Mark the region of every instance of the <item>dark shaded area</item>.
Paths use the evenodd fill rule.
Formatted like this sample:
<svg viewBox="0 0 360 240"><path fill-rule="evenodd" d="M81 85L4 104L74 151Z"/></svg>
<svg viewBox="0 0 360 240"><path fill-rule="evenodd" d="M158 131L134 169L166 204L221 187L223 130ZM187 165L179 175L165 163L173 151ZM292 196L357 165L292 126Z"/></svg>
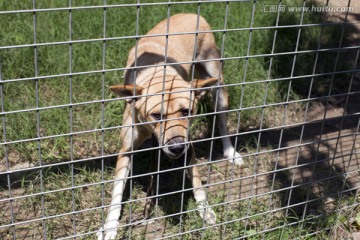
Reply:
<svg viewBox="0 0 360 240"><path fill-rule="evenodd" d="M360 38L358 34L359 30L355 24L350 23L359 19L359 14L349 13L346 21L345 14L341 15L328 16L329 13L323 12L305 13L309 15L310 21L302 24L324 24L320 26L301 27L301 21L300 13L296 14L280 14L279 25L295 25L299 27L283 28L273 31L274 35L276 31L275 49L275 53L294 52L300 51L300 53L275 56L273 59L274 62L272 72L274 78L284 78L302 76L302 77L279 82L279 88L281 95L287 97L289 90L292 95L304 97L318 97L337 94L346 92L349 88L350 79L354 69L358 68L359 64L354 65L358 49L342 49L351 46L355 47L359 45ZM311 1L306 5L313 6L319 5L314 1ZM272 47L272 41L268 47L270 50ZM318 51L320 49L330 49L332 50Z"/></svg>
<svg viewBox="0 0 360 240"><path fill-rule="evenodd" d="M306 165L301 167L295 168L301 173L299 173L301 177L297 183L308 183L322 181L329 182L331 187L325 191L322 195L329 196L337 193L341 195L341 191L355 187L352 183L347 182L345 185L346 189L341 190L342 183L344 179L346 169L343 169L333 164L333 156L329 154L325 154L321 151L318 151L318 144L320 149L324 147L332 152L335 152L335 147L326 140L325 136L322 143L320 137L330 133L336 133L341 130L355 129L359 120L359 116L354 116L352 117L348 117L333 119L327 119L324 121L320 121L313 123L305 124L302 126L291 128L286 128L282 133L281 130L263 131L261 139L261 146L267 146L271 145L274 148L283 148L289 146L289 142L299 141L301 132L303 131L303 143L312 143L299 148L299 157L296 165ZM279 189L290 187L293 177L290 170L284 170L270 177L271 180L273 178L280 184ZM290 167L294 164L296 159L286 159L280 164L272 168L277 169L281 169ZM306 200L301 197L292 197L289 202L300 203ZM299 193L294 195L298 196L302 196L301 191L303 190L308 193L306 185L302 190L298 189ZM288 194L284 192L284 203L286 203ZM282 142L279 146L279 139L282 138ZM323 123L324 125L323 131L321 131ZM343 120L342 129L340 126ZM301 153L306 151L306 155ZM298 213L303 211L293 211ZM314 208L318 209L319 205ZM293 157L297 156L289 156Z"/></svg>
<svg viewBox="0 0 360 240"><path fill-rule="evenodd" d="M360 118L354 114L360 112L360 88L359 61L355 62L359 49L357 48L349 50L339 48L359 46L359 29L355 26L347 23L343 16L334 16L330 17L320 13L312 13L312 21L331 25L318 26L319 38L313 39L309 38L311 29L297 28L279 30L277 38L281 40L282 44L277 44L276 52L287 52L296 51L297 36L300 36L298 50L337 48L331 51L298 54L282 56L275 60L274 75L280 78L284 77L323 74L324 76L308 77L293 79L279 83L280 90L285 98L294 99L319 98L318 100L309 102L309 112L315 112L307 116L305 125L295 127L288 127L278 130L265 130L260 134L254 134L256 138L261 136L260 143L262 147L281 148L303 143L312 143L292 150L284 150L284 158L274 163L272 169L281 170L267 177L269 182L275 181L275 190L285 189L280 192L282 207L289 207L286 212L288 222L295 222L305 218L304 226L310 231L317 230L332 213L324 204L327 198L335 200L335 204L342 204L336 200L356 195L358 185L348 179L347 174L349 170L355 170L355 175L359 176L360 162L356 159L356 154L351 151L354 139L344 146L340 146L344 138L340 133L345 130L355 135ZM295 15L286 14L279 18L282 25L290 25L297 24ZM359 21L360 15L351 13L351 19ZM313 216L321 216L316 220L306 221ZM343 108L344 114L334 113ZM341 137L340 141L336 142L337 136ZM295 169L286 169L294 165ZM326 140L333 137L334 141ZM305 116L300 116L301 122ZM351 152L351 156L345 156ZM300 138L302 133L302 142Z"/></svg>
<svg viewBox="0 0 360 240"><path fill-rule="evenodd" d="M146 192L149 199L148 204L153 205L147 207L149 217L152 217L151 213L157 197L151 197L158 195L165 194L177 191L185 190L183 193L172 194L157 198L159 206L164 211L165 215L168 215L187 210L185 209L181 209L181 201L183 201L183 206L186 206L190 197L193 197L192 190L186 190L193 188L187 174L183 174L187 170L170 170L184 165L183 164L184 158L176 159L174 160L169 158L160 150L150 150L143 153L137 154L134 156L133 165L133 176L151 173L156 173L143 177L137 177L133 180L142 187L142 191ZM147 141L142 145L141 149L156 147L158 146L157 140L154 138ZM128 180L123 201L129 200L130 184ZM170 218L175 224L179 223L180 215ZM165 172L158 174L155 172L169 170ZM184 181L184 190L183 187L183 179Z"/></svg>

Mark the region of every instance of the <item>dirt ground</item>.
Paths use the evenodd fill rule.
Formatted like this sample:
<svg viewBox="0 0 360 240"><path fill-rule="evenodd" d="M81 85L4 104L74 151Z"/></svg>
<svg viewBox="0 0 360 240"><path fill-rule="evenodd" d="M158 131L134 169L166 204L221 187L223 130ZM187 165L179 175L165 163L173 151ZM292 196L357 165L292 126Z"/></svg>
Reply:
<svg viewBox="0 0 360 240"><path fill-rule="evenodd" d="M289 122L296 126L275 130L266 130L261 133L254 134L261 144L260 153L252 155L245 159L247 166L241 169L233 168L224 162L217 164L215 174L210 176L210 183L216 183L230 179L230 183L215 186L210 189L214 192L224 191L229 201L241 198L245 199L263 195L275 190L293 188L289 191L280 191L280 203L282 207L292 205L297 207L290 208L298 214L309 214L314 213L320 208L326 212L330 212L336 209L335 197L344 196L350 193L356 194L360 186L360 146L359 131L360 93L350 94L310 103L307 110L297 114L296 120L288 107L286 114ZM360 1L351 1L351 6L354 10L347 17L344 13L338 12L329 14L327 22L360 22ZM359 46L360 40L360 23L355 23L353 32L348 37L344 38L341 47ZM330 239L346 238L359 239L360 233L355 229L350 234L339 227L330 230ZM360 73L356 72L343 81L350 81L353 77L353 83L350 92L358 92L360 88ZM348 0L330 1L332 6L347 6ZM356 53L356 48L350 56L340 61L347 61L353 66ZM348 221L354 221L354 216L349 216ZM359 69L360 65L358 60L355 69ZM268 153L269 149L273 149L273 153ZM207 169L203 169L203 174L206 174ZM237 143L241 146L241 140Z"/></svg>

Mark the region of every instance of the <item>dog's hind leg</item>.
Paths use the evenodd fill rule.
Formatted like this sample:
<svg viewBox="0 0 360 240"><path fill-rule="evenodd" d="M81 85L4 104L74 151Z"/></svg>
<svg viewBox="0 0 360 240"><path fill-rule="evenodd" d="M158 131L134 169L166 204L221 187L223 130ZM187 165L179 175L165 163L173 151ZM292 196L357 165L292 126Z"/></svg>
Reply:
<svg viewBox="0 0 360 240"><path fill-rule="evenodd" d="M228 95L226 90L224 87L220 87L223 85L224 81L223 75L221 69L220 61L217 60L213 61L200 62L201 66L197 68L198 75L202 78L208 78L210 77L219 78L219 88L212 90L213 101L216 102L215 111L220 112L218 115L218 122L219 132L223 145L223 153L225 157L229 159L230 162L233 162L238 165L242 165L243 163L242 156L235 149L228 135L227 124L227 116L226 112L228 109ZM215 46L201 51L197 59L201 60L220 59L220 52Z"/></svg>
<svg viewBox="0 0 360 240"><path fill-rule="evenodd" d="M195 159L195 153L193 147L194 146L191 146L191 150L188 152L191 153L191 154L189 163L190 166L187 170L194 189L193 188L194 197L196 201L199 213L201 218L203 218L206 223L211 225L216 223L216 215L213 210L209 207L207 201L206 192L203 187L201 181L200 174L197 167L193 165L196 164Z"/></svg>
<svg viewBox="0 0 360 240"><path fill-rule="evenodd" d="M125 127L121 129L122 146L120 150L116 165L114 184L114 188L113 188L111 204L108 211L108 215L104 226L97 231L98 240L106 240L115 239L117 234L117 230L119 223L119 219L121 212L121 205L123 194L125 188L126 182L130 169L131 153L127 153L132 150L136 150L148 137L146 132L142 131L141 126L135 126L134 128L130 127ZM131 105L127 105L124 115L123 126L130 126L132 123L131 109Z"/></svg>

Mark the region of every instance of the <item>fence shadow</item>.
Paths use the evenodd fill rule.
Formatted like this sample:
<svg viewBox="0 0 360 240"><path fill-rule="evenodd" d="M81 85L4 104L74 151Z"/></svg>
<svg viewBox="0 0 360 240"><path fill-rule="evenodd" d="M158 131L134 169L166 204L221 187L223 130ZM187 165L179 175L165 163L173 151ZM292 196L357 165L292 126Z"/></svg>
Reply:
<svg viewBox="0 0 360 240"><path fill-rule="evenodd" d="M279 171L268 176L268 180L275 182L276 189L285 189L280 193L282 202L286 207L292 205L291 209L291 213L298 216L309 215L324 209L324 201L326 197L337 198L349 195L354 194L356 190L357 182L354 176L359 175L356 170L360 168L360 162L356 159L356 155L352 150L355 139L353 135L359 121L359 116L349 117L344 120L342 129L335 127L340 125L341 119L327 119L323 122L313 123L298 127L288 128L283 131L279 130L275 131L267 131L263 132L261 140L262 146L271 146L275 149L279 147L284 148L300 143L299 138L303 129L303 146L296 147L281 151L280 157L273 161L273 169ZM339 142L336 141L340 131L347 133L341 134ZM279 146L279 139L282 138L282 144ZM354 175L348 173L352 171L355 171ZM323 131L321 131L323 123L324 125Z"/></svg>
<svg viewBox="0 0 360 240"><path fill-rule="evenodd" d="M360 86L359 82L360 76L356 71L360 65L359 61L355 62L358 49L318 54L317 62L313 60L315 55L297 59L302 66L298 75L305 75L312 71L316 73L331 73L324 76L302 79L293 82L292 91L296 96L302 99L317 97L320 99L310 102L305 122L302 126L290 127L273 131L263 131L260 140L261 146L265 148L269 146L273 149L284 148L273 161L272 169L278 171L268 176L268 181L274 184L276 190L280 190L279 195L281 199L282 207L287 208L286 215L289 221L305 220L303 225L314 231L322 227L323 221L344 204L341 200L354 198L359 184L359 176L360 162L355 150L359 141L356 137L356 133L360 118L355 113L360 112ZM346 24L329 27L323 32L328 31L324 34L322 39L308 39L310 48L315 50L321 40L321 48L330 48L359 46L360 38L358 25ZM283 77L285 72L289 72L289 68L294 60L292 56L287 59L290 63L282 65L276 74ZM343 16L321 16L327 23L346 22ZM360 15L352 13L348 16L353 21L360 19ZM289 87L288 83L282 86L285 97ZM305 221L314 216L318 217L318 220ZM287 24L292 24L293 19L289 18ZM330 74L337 71L344 72L340 74ZM288 148L295 145L300 147ZM257 133L253 137L258 138ZM284 51L289 50L284 47Z"/></svg>

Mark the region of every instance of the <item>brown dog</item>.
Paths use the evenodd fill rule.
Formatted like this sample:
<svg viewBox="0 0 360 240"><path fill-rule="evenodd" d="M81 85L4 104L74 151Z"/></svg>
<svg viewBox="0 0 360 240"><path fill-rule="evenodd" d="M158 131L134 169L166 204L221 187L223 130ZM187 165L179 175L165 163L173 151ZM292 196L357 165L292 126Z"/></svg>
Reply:
<svg viewBox="0 0 360 240"><path fill-rule="evenodd" d="M209 224L215 224L217 215L207 205L206 193L202 186L199 173L195 163L195 154L188 135L189 123L189 116L196 114L197 102L210 86L224 84L219 60L207 61L213 59L219 59L220 55L212 33L204 33L194 34L195 31L204 32L212 30L205 19L194 14L178 14L162 21L151 30L147 35L163 35L169 32L170 36L162 36L144 37L139 40L137 46L131 49L127 63L128 69L125 73L125 84L111 87L112 91L122 97L126 97L127 104L123 117L123 127L121 131L122 144L116 166L115 180L111 203L105 225L98 232L98 239L115 239L117 234L118 222L120 215L122 197L130 167L130 152L136 149L147 139L153 135L157 137L159 143L166 155L173 159L179 158L186 153L189 163L188 173L194 188L193 192L201 217ZM234 148L229 139L226 126L226 111L228 107L227 91L221 87L217 90L212 88L213 100L217 99L216 110L221 112L219 116L219 131L222 137L224 156L239 165L243 164L241 156ZM194 61L202 61L195 66L199 78L189 82L191 64L176 64ZM184 34L192 31L193 34ZM141 123L132 127L135 123Z"/></svg>

